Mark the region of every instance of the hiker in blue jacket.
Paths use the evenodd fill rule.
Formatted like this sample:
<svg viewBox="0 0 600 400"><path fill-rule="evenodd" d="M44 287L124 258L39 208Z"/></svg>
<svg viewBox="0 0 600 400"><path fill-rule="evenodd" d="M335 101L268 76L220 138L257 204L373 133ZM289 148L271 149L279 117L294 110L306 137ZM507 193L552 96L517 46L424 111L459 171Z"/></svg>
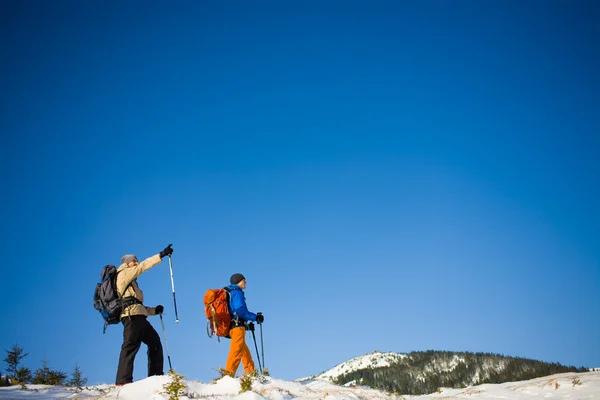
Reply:
<svg viewBox="0 0 600 400"><path fill-rule="evenodd" d="M245 340L245 335L248 322L256 322L261 323L265 320L261 313L257 314L250 312L247 307L243 290L246 288L246 279L241 273L236 273L230 277L230 284L227 288L230 294L229 309L232 319L230 333L231 340L230 349L226 365L226 370L231 376L235 376L241 360L245 374L253 373L255 369L251 354Z"/></svg>

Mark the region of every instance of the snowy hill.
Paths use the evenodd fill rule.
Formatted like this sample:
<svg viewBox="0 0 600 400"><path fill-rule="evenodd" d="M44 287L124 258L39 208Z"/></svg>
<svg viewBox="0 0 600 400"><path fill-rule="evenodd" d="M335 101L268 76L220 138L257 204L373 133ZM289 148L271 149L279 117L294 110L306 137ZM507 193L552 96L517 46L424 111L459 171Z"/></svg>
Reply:
<svg viewBox="0 0 600 400"><path fill-rule="evenodd" d="M183 381L186 387L186 395L180 396L181 400L195 399L220 400L313 400L321 399L334 400L386 400L413 399L417 400L452 399L488 400L497 399L530 400L561 399L577 399L600 400L600 372L558 374L526 381L498 384L488 384L461 389L451 389L441 388L439 393L420 396L397 396L362 387L346 388L322 381L308 380L301 382L290 382L268 377L262 382L255 381L250 392L240 393L241 389L239 379L224 377L213 383L204 383L196 381ZM169 398L162 386L171 382L171 376L160 376L147 378L118 388L113 385L103 385L87 388L80 392L75 392L73 388L38 385L28 385L24 391L18 386L0 388L0 400L78 399L165 400Z"/></svg>
<svg viewBox="0 0 600 400"><path fill-rule="evenodd" d="M317 375L299 380L301 382L308 379L320 380L346 386L367 386L401 393L407 395L417 395L431 393L442 387L464 388L475 385L521 381L555 374L587 372L589 369L515 357L504 356L499 354L440 351L429 350L404 354L375 352L358 357L342 363L329 370Z"/></svg>
<svg viewBox="0 0 600 400"><path fill-rule="evenodd" d="M327 371L312 377L299 379L298 381L302 381L310 379L321 380L332 382L337 378L345 374L363 369L372 368L386 367L404 359L408 355L390 352L384 353L376 350L375 352L354 358L338 365Z"/></svg>

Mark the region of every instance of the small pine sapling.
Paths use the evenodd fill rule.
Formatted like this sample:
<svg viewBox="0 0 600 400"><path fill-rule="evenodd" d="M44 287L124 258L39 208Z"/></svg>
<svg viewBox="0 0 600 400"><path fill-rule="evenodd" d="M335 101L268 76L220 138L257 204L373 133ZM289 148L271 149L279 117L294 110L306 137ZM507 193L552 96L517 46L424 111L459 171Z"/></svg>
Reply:
<svg viewBox="0 0 600 400"><path fill-rule="evenodd" d="M240 393L242 393L253 390L252 389L252 384L257 376L256 372L252 374L246 374L240 377L239 381L240 381L241 390Z"/></svg>
<svg viewBox="0 0 600 400"><path fill-rule="evenodd" d="M170 370L168 375L172 378L171 382L163 385L164 393L168 395L170 400L179 400L179 396L183 396L186 386L182 381L186 377L178 373L174 369Z"/></svg>

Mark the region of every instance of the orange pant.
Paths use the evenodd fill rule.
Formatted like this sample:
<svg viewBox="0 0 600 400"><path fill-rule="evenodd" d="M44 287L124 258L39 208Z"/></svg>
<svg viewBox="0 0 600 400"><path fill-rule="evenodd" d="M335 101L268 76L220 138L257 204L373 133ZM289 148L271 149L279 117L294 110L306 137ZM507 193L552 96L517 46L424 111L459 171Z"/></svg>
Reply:
<svg viewBox="0 0 600 400"><path fill-rule="evenodd" d="M255 368L250 351L245 341L246 331L244 327L237 327L230 330L231 341L229 354L226 365L226 370L234 377L241 361L242 362L245 374L254 373Z"/></svg>

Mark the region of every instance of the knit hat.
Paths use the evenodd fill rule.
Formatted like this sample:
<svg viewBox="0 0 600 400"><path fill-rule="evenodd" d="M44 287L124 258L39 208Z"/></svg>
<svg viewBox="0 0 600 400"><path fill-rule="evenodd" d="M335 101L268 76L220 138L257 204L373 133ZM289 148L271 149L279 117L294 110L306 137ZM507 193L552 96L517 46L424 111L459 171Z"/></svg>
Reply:
<svg viewBox="0 0 600 400"><path fill-rule="evenodd" d="M231 275L230 282L232 284L237 284L246 279L242 274L238 273Z"/></svg>
<svg viewBox="0 0 600 400"><path fill-rule="evenodd" d="M131 254L127 254L122 257L121 262L125 264L129 264L129 262L134 261L138 261L137 257L135 255Z"/></svg>

